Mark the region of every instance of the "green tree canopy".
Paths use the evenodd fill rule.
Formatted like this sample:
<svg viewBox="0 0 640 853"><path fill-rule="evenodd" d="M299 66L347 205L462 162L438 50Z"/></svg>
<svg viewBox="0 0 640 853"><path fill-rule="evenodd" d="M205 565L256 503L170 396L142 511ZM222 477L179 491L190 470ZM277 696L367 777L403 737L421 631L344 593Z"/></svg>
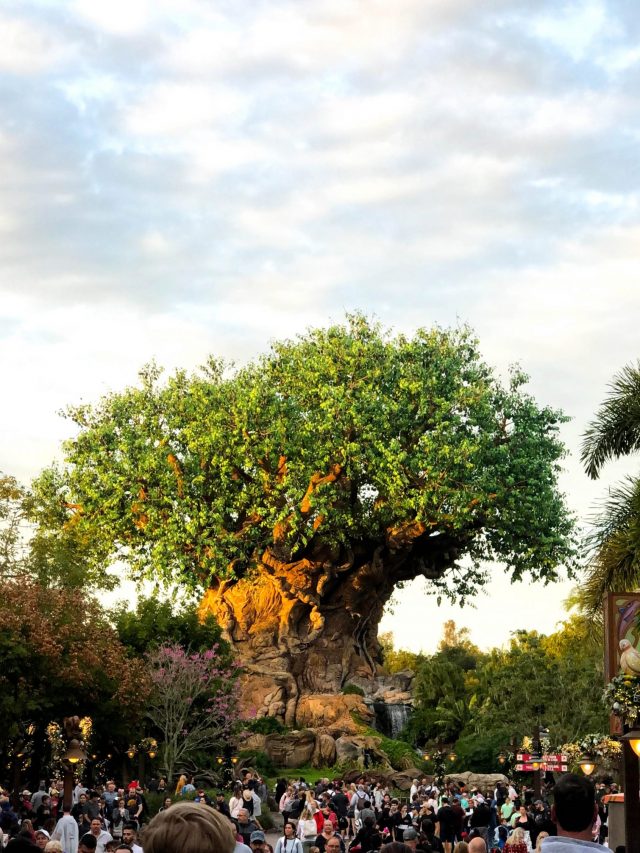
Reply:
<svg viewBox="0 0 640 853"><path fill-rule="evenodd" d="M217 659L226 664L230 659L230 649L228 643L221 637L221 629L211 615L200 619L196 605L185 604L177 607L173 600L162 600L156 595L138 597L135 608L130 610L128 602L120 602L109 614L121 642L131 653L139 656L162 645L176 645L188 652L202 652L215 646L217 650Z"/></svg>
<svg viewBox="0 0 640 853"><path fill-rule="evenodd" d="M481 359L476 342L467 328L420 330L411 338L387 334L361 316L352 316L346 325L311 331L297 340L275 343L269 353L237 371L213 360L195 376L180 371L163 383L155 366L141 372L141 386L108 395L95 405L76 406L68 411L78 434L65 444L66 464L62 472L47 471L36 485L41 517L64 512L64 522L92 542L93 560L126 559L136 574L205 587L215 578L236 579L249 576L259 561L320 560L332 577L337 563L356 548L370 555L383 546L406 567L399 579L425 574L444 593L465 599L485 581L480 562L495 559L506 564L513 578L556 579L559 566L573 561L572 522L556 483L563 451L557 432L564 416L538 404L523 390L526 377L516 370L505 387Z"/></svg>

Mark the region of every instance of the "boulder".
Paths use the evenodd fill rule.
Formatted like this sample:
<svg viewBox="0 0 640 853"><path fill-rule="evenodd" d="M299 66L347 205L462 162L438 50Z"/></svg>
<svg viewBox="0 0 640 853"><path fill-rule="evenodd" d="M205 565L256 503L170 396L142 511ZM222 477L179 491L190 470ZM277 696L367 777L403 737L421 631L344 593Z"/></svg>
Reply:
<svg viewBox="0 0 640 853"><path fill-rule="evenodd" d="M370 758L375 765L389 766L388 760L379 747L380 739L372 736L353 736L343 735L335 741L336 753L336 759L338 763L357 763L359 767L364 767L364 755L365 749L369 751Z"/></svg>
<svg viewBox="0 0 640 853"><path fill-rule="evenodd" d="M298 702L296 712L296 722L303 727L328 729L335 734L357 734L359 726L353 719L353 713L366 725L372 725L374 718L374 714L366 704L363 697L353 694L344 695L340 694L310 694L301 697Z"/></svg>
<svg viewBox="0 0 640 853"><path fill-rule="evenodd" d="M250 735L242 742L242 750L247 750L264 752L265 750L266 741L267 735L255 733Z"/></svg>
<svg viewBox="0 0 640 853"><path fill-rule="evenodd" d="M283 734L270 734L265 736L264 750L269 757L276 766L286 768L295 768L305 766L311 763L316 747L316 734L312 731L306 729L301 731L294 731Z"/></svg>
<svg viewBox="0 0 640 853"><path fill-rule="evenodd" d="M336 743L334 739L330 734L324 733L318 733L316 736L316 742L313 757L313 767L328 767L333 766L336 762Z"/></svg>
<svg viewBox="0 0 640 853"><path fill-rule="evenodd" d="M426 775L420 770L414 767L409 768L395 772L391 775L389 780L393 786L403 791L410 790L414 778L422 779Z"/></svg>
<svg viewBox="0 0 640 853"><path fill-rule="evenodd" d="M445 776L445 782L464 782L468 789L476 787L484 792L493 790L498 782L508 784L508 778L502 774L482 774L467 771L460 773L449 774Z"/></svg>

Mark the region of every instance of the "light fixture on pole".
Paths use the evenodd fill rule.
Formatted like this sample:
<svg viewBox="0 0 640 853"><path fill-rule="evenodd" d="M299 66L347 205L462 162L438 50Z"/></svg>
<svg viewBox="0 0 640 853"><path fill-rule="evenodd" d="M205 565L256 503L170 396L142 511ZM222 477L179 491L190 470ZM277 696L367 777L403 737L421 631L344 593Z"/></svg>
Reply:
<svg viewBox="0 0 640 853"><path fill-rule="evenodd" d="M596 765L594 760L590 755L584 754L579 761L579 765L586 776L590 776L593 772Z"/></svg>
<svg viewBox="0 0 640 853"><path fill-rule="evenodd" d="M531 754L530 761L533 772L537 772L540 771L542 762L541 756L537 752L533 752L535 753Z"/></svg>
<svg viewBox="0 0 640 853"><path fill-rule="evenodd" d="M426 763L427 762L431 759L431 757L430 753L426 752L424 752L423 755L423 759Z"/></svg>
<svg viewBox="0 0 640 853"><path fill-rule="evenodd" d="M457 757L456 753L452 750L448 755L448 758L451 763L453 763L456 761Z"/></svg>
<svg viewBox="0 0 640 853"><path fill-rule="evenodd" d="M502 752L500 752L497 757L498 763L503 766L506 762L506 755Z"/></svg>
<svg viewBox="0 0 640 853"><path fill-rule="evenodd" d="M632 729L620 737L620 740L624 741L628 741L634 752L640 758L640 729Z"/></svg>
<svg viewBox="0 0 640 853"><path fill-rule="evenodd" d="M70 764L74 765L87 759L87 755L82 747L82 743L76 738L72 738L69 742L67 751L64 757Z"/></svg>

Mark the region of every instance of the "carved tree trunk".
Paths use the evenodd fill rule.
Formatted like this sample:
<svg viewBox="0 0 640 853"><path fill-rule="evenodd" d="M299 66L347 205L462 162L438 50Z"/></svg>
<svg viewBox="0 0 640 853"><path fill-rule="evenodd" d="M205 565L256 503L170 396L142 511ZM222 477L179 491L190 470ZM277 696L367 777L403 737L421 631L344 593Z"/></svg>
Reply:
<svg viewBox="0 0 640 853"><path fill-rule="evenodd" d="M388 532L384 545L359 548L342 561L323 553L294 562L282 562L270 549L265 552L252 577L233 582L223 581L206 592L201 604L201 613L212 612L234 648L238 660L244 669L241 708L244 716L278 716L288 725L295 725L297 704L303 695L337 693L348 681L373 689L375 677L382 672L377 634L384 607L398 582L411 579L421 574L432 578L441 576L455 560L457 549L447 536L429 537L424 527L415 523Z"/></svg>

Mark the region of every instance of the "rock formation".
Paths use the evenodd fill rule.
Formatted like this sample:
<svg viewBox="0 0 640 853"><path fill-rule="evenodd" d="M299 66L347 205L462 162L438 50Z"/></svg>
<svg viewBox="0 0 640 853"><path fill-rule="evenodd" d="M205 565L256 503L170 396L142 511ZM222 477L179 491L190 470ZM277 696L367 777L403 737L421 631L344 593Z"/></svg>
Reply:
<svg viewBox="0 0 640 853"><path fill-rule="evenodd" d="M251 577L221 581L207 591L201 603L201 613L212 612L230 641L244 672L242 679L242 714L247 717L276 716L289 726L313 725L310 715L320 722L309 696L332 697L324 699L325 727L347 719L353 709L338 695L347 683L361 686L367 696L409 703L407 673L394 680L382 671L377 632L384 607L397 584L422 575L433 578L440 577L457 557L457 549L445 534L432 538L424 524L413 522L387 531L385 545L372 549L364 544L347 554L333 553L325 547L308 558L291 563L278 560L277 549L267 548Z"/></svg>

